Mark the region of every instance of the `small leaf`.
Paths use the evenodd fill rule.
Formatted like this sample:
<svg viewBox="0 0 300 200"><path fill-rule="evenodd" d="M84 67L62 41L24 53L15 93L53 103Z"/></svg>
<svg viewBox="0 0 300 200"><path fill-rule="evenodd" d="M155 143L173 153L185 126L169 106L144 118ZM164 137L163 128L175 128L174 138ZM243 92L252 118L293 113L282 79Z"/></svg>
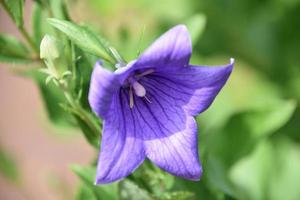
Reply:
<svg viewBox="0 0 300 200"><path fill-rule="evenodd" d="M45 23L44 23L46 18L45 16L46 14L42 8L42 5L37 3L34 3L33 7L32 16L32 22L33 38L35 42L36 46L39 46L43 36L45 32L51 32L46 30Z"/></svg>
<svg viewBox="0 0 300 200"><path fill-rule="evenodd" d="M58 18L56 19L68 20L69 18L69 17L66 7L65 2L62 0L53 0L49 1L50 3L51 9L53 13L53 17Z"/></svg>
<svg viewBox="0 0 300 200"><path fill-rule="evenodd" d="M194 193L187 191L177 191L175 192L171 192L165 193L159 197L157 198L160 200L188 200L195 199L195 197Z"/></svg>
<svg viewBox="0 0 300 200"><path fill-rule="evenodd" d="M153 200L153 199L148 192L144 190L138 186L133 182L128 180L123 180L125 181L120 182L120 196L122 200L142 200L140 199L147 200Z"/></svg>
<svg viewBox="0 0 300 200"><path fill-rule="evenodd" d="M23 25L23 12L24 0L4 0L4 3L6 7L7 7L13 18L13 19L18 27L22 27Z"/></svg>
<svg viewBox="0 0 300 200"><path fill-rule="evenodd" d="M103 46L105 45L99 40L97 35L92 32L88 29L84 27L80 26L68 21L60 20L52 18L47 21L53 26L67 35L70 40L71 40L83 50L90 53L98 56L108 61L112 62L112 58L109 55L105 50Z"/></svg>
<svg viewBox="0 0 300 200"><path fill-rule="evenodd" d="M11 36L0 34L0 61L9 62L30 62L29 56L29 52L25 45L17 39Z"/></svg>
<svg viewBox="0 0 300 200"><path fill-rule="evenodd" d="M81 179L82 183L86 185L93 193L95 196L97 200L118 200L118 185L115 183L107 185L95 185L94 182L96 174L96 167L83 167L76 165L72 165L74 166L71 166L72 171Z"/></svg>
<svg viewBox="0 0 300 200"><path fill-rule="evenodd" d="M75 200L97 200L97 199L93 192L90 188L83 184L82 184L78 191L76 195Z"/></svg>
<svg viewBox="0 0 300 200"><path fill-rule="evenodd" d="M193 46L194 45L196 45L201 36L204 31L206 23L206 19L205 15L201 14L196 14L187 20L186 24L191 36Z"/></svg>

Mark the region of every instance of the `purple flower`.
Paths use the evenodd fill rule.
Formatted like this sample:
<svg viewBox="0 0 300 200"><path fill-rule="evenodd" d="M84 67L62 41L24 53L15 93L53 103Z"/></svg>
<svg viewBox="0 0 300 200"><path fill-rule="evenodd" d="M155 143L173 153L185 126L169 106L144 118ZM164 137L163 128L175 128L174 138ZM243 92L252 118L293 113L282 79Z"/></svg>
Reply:
<svg viewBox="0 0 300 200"><path fill-rule="evenodd" d="M93 111L104 120L102 145L97 167L96 184L108 183L119 180L127 176L132 172L147 158L153 162L162 169L176 176L192 180L199 180L202 173L202 168L199 160L197 138L197 125L194 117L208 108L229 77L233 67L233 58L229 65L217 67L194 66L189 64L190 57L192 52L191 40L186 27L182 25L178 25L164 34L151 45L138 59L131 62L125 67L120 68L112 73L101 66L101 62L97 62L92 73L89 95L89 102Z"/></svg>

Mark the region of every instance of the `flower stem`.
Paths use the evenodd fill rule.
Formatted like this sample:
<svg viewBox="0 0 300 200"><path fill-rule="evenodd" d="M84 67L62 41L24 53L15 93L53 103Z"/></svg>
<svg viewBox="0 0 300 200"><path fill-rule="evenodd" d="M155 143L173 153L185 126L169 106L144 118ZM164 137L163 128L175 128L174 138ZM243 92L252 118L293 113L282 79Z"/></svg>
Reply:
<svg viewBox="0 0 300 200"><path fill-rule="evenodd" d="M59 82L59 85L62 90L63 91L66 98L71 107L76 111L76 115L80 117L87 125L92 131L96 137L100 137L99 136L101 132L101 128L92 121L94 121L91 117L78 103L73 97L66 82Z"/></svg>
<svg viewBox="0 0 300 200"><path fill-rule="evenodd" d="M39 55L39 50L30 36L26 29L22 26L23 27L18 27L18 28L20 32L27 42L34 52L38 55Z"/></svg>

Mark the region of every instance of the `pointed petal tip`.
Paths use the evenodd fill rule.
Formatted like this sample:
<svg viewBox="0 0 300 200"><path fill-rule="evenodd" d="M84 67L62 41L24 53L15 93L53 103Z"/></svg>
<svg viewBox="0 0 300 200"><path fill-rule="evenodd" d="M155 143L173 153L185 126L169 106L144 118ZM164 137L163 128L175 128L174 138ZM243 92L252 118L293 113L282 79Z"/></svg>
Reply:
<svg viewBox="0 0 300 200"><path fill-rule="evenodd" d="M191 170L187 176L186 175L182 176L183 175L178 175L176 176L182 177L189 180L194 181L199 181L201 179L203 170L202 171L202 167L200 164L197 168L192 171Z"/></svg>
<svg viewBox="0 0 300 200"><path fill-rule="evenodd" d="M235 61L235 59L234 58L230 58L230 65L233 65Z"/></svg>
<svg viewBox="0 0 300 200"><path fill-rule="evenodd" d="M95 186L98 185L103 185L112 183L114 181L109 181L105 180L97 179L94 184Z"/></svg>
<svg viewBox="0 0 300 200"><path fill-rule="evenodd" d="M96 177L96 181L95 179L94 185L103 185L108 184L119 181L123 179L124 179L124 177L122 178L108 178L104 176L100 175L99 175L97 176Z"/></svg>
<svg viewBox="0 0 300 200"><path fill-rule="evenodd" d="M231 74L232 71L235 63L235 59L234 58L230 58L230 63L224 67L228 70L225 70L229 73L227 74Z"/></svg>
<svg viewBox="0 0 300 200"><path fill-rule="evenodd" d="M196 172L198 173L195 173L194 177L193 177L189 180L196 181L200 181L201 177L202 177L203 171L201 164L200 167L198 171Z"/></svg>
<svg viewBox="0 0 300 200"><path fill-rule="evenodd" d="M174 25L173 29L179 29L177 30L187 31L188 33L188 30L185 24L179 24L175 26Z"/></svg>

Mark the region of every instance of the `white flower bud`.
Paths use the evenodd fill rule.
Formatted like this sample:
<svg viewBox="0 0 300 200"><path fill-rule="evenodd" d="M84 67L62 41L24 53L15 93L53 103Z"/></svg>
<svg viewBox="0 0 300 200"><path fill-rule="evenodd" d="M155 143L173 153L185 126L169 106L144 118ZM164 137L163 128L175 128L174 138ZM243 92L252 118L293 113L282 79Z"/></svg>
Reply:
<svg viewBox="0 0 300 200"><path fill-rule="evenodd" d="M46 59L53 60L59 57L59 45L57 41L54 37L49 35L45 35L42 40L40 46L40 58L42 59Z"/></svg>

